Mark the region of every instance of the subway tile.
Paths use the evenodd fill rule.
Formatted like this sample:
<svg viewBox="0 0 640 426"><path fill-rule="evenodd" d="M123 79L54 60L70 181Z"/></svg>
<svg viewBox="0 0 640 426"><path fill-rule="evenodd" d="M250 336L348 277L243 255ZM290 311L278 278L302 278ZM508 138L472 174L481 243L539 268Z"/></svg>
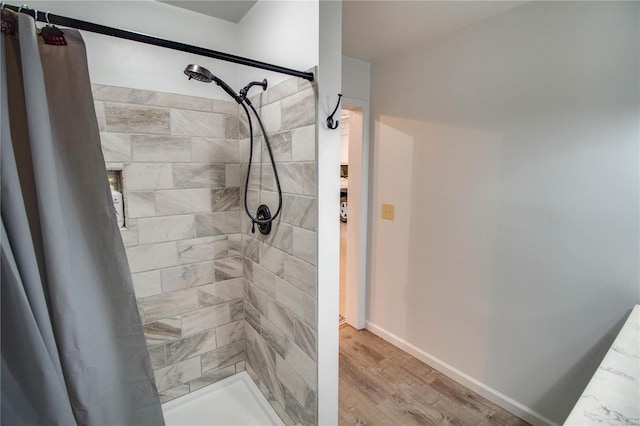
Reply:
<svg viewBox="0 0 640 426"><path fill-rule="evenodd" d="M302 164L298 163L281 163L277 165L282 193L298 194L302 194L303 192L304 177Z"/></svg>
<svg viewBox="0 0 640 426"><path fill-rule="evenodd" d="M244 320L240 320L233 322L220 326L216 328L217 347L225 346L231 343L237 342L244 341L245 336L244 327Z"/></svg>
<svg viewBox="0 0 640 426"><path fill-rule="evenodd" d="M175 242L167 242L165 243L151 244L139 246L127 247L126 250L130 268L132 273L134 273L174 266L178 264L178 254Z"/></svg>
<svg viewBox="0 0 640 426"><path fill-rule="evenodd" d="M231 232L238 232L237 226L234 222L233 217L238 216L238 212L213 212L215 213L201 214L196 215L196 237L204 237L225 235Z"/></svg>
<svg viewBox="0 0 640 426"><path fill-rule="evenodd" d="M211 189L180 189L157 191L155 195L156 197L156 210L157 214L162 216L167 215L171 215L191 213L198 213L209 212L211 208Z"/></svg>
<svg viewBox="0 0 640 426"><path fill-rule="evenodd" d="M182 314L193 311L199 308L198 294L196 289L187 289L149 297L145 298L140 301L144 315L146 321L154 320Z"/></svg>
<svg viewBox="0 0 640 426"><path fill-rule="evenodd" d="M245 347L244 342L237 342L221 347L206 353L202 355L202 370L206 372L227 366L232 365L245 359Z"/></svg>
<svg viewBox="0 0 640 426"><path fill-rule="evenodd" d="M295 94L299 90L297 80L296 78L289 78L285 80L272 87L269 87L266 93L268 96L268 102L271 103L281 99L288 96Z"/></svg>
<svg viewBox="0 0 640 426"><path fill-rule="evenodd" d="M275 296L275 280L276 276L271 272L260 266L254 263L253 268L253 284L268 295L268 296L273 297Z"/></svg>
<svg viewBox="0 0 640 426"><path fill-rule="evenodd" d="M236 278L198 287L198 295L200 306L204 307L216 305L244 298L244 283L242 278Z"/></svg>
<svg viewBox="0 0 640 426"><path fill-rule="evenodd" d="M303 305L302 303L303 310L303 314L302 318L304 319L305 323L315 330L317 330L317 301L316 299L305 294L303 298Z"/></svg>
<svg viewBox="0 0 640 426"><path fill-rule="evenodd" d="M280 221L273 222L272 232L268 235L263 237L263 242L272 246L289 254L293 253L293 227Z"/></svg>
<svg viewBox="0 0 640 426"><path fill-rule="evenodd" d="M244 184L240 170L240 164L225 164L225 182L227 187L240 187Z"/></svg>
<svg viewBox="0 0 640 426"><path fill-rule="evenodd" d="M315 156L316 145L315 141L316 135L315 125L308 126L302 127L292 130L292 161L315 161Z"/></svg>
<svg viewBox="0 0 640 426"><path fill-rule="evenodd" d="M93 97L95 100L144 105L155 105L158 93L153 91L112 86L98 85L93 85L92 87Z"/></svg>
<svg viewBox="0 0 640 426"><path fill-rule="evenodd" d="M127 191L125 195L125 201L126 215L130 218L152 217L156 215L155 198L155 193L152 191Z"/></svg>
<svg viewBox="0 0 640 426"><path fill-rule="evenodd" d="M303 322L294 318L294 343L303 350L312 360L317 361L317 335L315 330L314 330Z"/></svg>
<svg viewBox="0 0 640 426"><path fill-rule="evenodd" d="M297 227L293 227L293 255L315 266L317 262L317 241L316 232Z"/></svg>
<svg viewBox="0 0 640 426"><path fill-rule="evenodd" d="M219 138L224 138L225 134L224 127L224 115L213 113L175 109L171 109L170 118L171 135L182 136L189 136Z"/></svg>
<svg viewBox="0 0 640 426"><path fill-rule="evenodd" d="M238 233L228 235L228 256L242 256L242 234ZM239 223L239 218L238 221Z"/></svg>
<svg viewBox="0 0 640 426"><path fill-rule="evenodd" d="M126 134L111 133L101 132L100 137L102 150L105 162L128 162L132 159L130 135Z"/></svg>
<svg viewBox="0 0 640 426"><path fill-rule="evenodd" d="M253 262L260 263L260 242L257 240L248 236L243 235L243 255L253 261Z"/></svg>
<svg viewBox="0 0 640 426"><path fill-rule="evenodd" d="M303 194L315 197L317 196L317 191L316 180L317 182L316 173L316 168L315 163L302 163L303 171Z"/></svg>
<svg viewBox="0 0 640 426"><path fill-rule="evenodd" d="M279 303L275 301L270 299L268 306L268 319L274 324L285 334L289 337L293 339L295 336L295 322L297 321L294 316L285 309Z"/></svg>
<svg viewBox="0 0 640 426"><path fill-rule="evenodd" d="M253 279L253 262L248 258L244 256L242 257L243 261L243 274L245 279L251 281L252 283Z"/></svg>
<svg viewBox="0 0 640 426"><path fill-rule="evenodd" d="M270 134L277 132L281 130L283 125L283 118L281 112L281 105L280 101L270 104L265 106L261 108L260 114L266 131ZM256 130L254 127L254 133Z"/></svg>
<svg viewBox="0 0 640 426"><path fill-rule="evenodd" d="M104 102L94 102L94 107L98 124L98 128L100 132L105 132L106 130L106 118L105 107Z"/></svg>
<svg viewBox="0 0 640 426"><path fill-rule="evenodd" d="M215 261L215 281L222 281L240 277L244 276L243 275L242 259L239 255L235 257L229 257L221 259Z"/></svg>
<svg viewBox="0 0 640 426"><path fill-rule="evenodd" d="M225 100L213 99L212 102L212 111L217 113L228 114L238 114L238 110L239 106L235 101L229 101Z"/></svg>
<svg viewBox="0 0 640 426"><path fill-rule="evenodd" d="M237 113L232 115L225 115L224 118L225 138L230 139L239 139L239 132L238 134L239 128L238 117Z"/></svg>
<svg viewBox="0 0 640 426"><path fill-rule="evenodd" d="M197 238L189 240L179 241L177 245L178 253L178 260L181 264L197 262L227 257L228 253L227 236L215 236L213 237L207 237Z"/></svg>
<svg viewBox="0 0 640 426"><path fill-rule="evenodd" d="M284 404L284 397L276 376L276 354L273 350L264 340L254 328L250 327L246 327L246 352L247 370L251 369L258 378L261 386L265 386L270 395L270 399L274 399Z"/></svg>
<svg viewBox="0 0 640 426"><path fill-rule="evenodd" d="M285 409L279 402L272 399L270 402L271 405L274 410L284 423L285 425L290 426L296 425L296 423L287 413ZM299 423L297 424L301 424L303 423ZM310 422L313 423L315 422Z"/></svg>
<svg viewBox="0 0 640 426"><path fill-rule="evenodd" d="M316 422L318 417L317 412L317 392L310 390L306 393L305 403L303 404L298 401L298 397L293 394L286 386L282 385L282 390L285 400L284 405L287 413L291 419L291 424L312 424Z"/></svg>
<svg viewBox="0 0 640 426"><path fill-rule="evenodd" d="M242 114L239 114L239 127L238 125L239 131L238 130L239 135L239 139L248 138L249 136L249 129L247 120L246 116L243 112Z"/></svg>
<svg viewBox="0 0 640 426"><path fill-rule="evenodd" d="M276 294L275 299L286 309L299 317L304 318L304 294L301 290L282 279L276 277Z"/></svg>
<svg viewBox="0 0 640 426"><path fill-rule="evenodd" d="M195 238L195 217L192 215L184 215L182 216L170 216L150 218L142 218L138 220L138 236L139 244L144 244L178 240L191 238Z"/></svg>
<svg viewBox="0 0 640 426"><path fill-rule="evenodd" d="M216 305L188 313L182 315L182 331L184 336L199 332L243 319L244 313L243 300L237 300L235 301Z"/></svg>
<svg viewBox="0 0 640 426"><path fill-rule="evenodd" d="M314 124L316 119L315 94L312 88L310 88L283 99L282 100L282 125L284 129L293 129Z"/></svg>
<svg viewBox="0 0 640 426"><path fill-rule="evenodd" d="M194 163L181 164L173 164L172 170L173 172L173 183L175 188L219 188L225 186L225 166L222 164Z"/></svg>
<svg viewBox="0 0 640 426"><path fill-rule="evenodd" d="M287 339L285 350L284 360L303 380L312 390L317 390L317 363L314 361L291 340Z"/></svg>
<svg viewBox="0 0 640 426"><path fill-rule="evenodd" d="M187 394L190 392L190 386L187 384L183 384L174 387L170 389L167 389L163 391L159 391L158 394L161 404L171 401Z"/></svg>
<svg viewBox="0 0 640 426"><path fill-rule="evenodd" d="M124 166L124 171L125 187L127 191L132 190L159 189L173 188L172 173L171 164L160 163L156 164L150 163L133 163Z"/></svg>
<svg viewBox="0 0 640 426"><path fill-rule="evenodd" d="M218 211L239 210L240 206L240 189L236 187L237 188L228 188L212 189L212 211Z"/></svg>
<svg viewBox="0 0 640 426"><path fill-rule="evenodd" d="M189 382L190 390L192 392L196 390L212 384L217 382L223 379L231 376L236 373L236 364L208 371L196 379Z"/></svg>
<svg viewBox="0 0 640 426"><path fill-rule="evenodd" d="M157 369L162 368L166 366L164 349L164 345L159 345L157 346L149 347L148 349L151 361L151 365L153 369Z"/></svg>
<svg viewBox="0 0 640 426"><path fill-rule="evenodd" d="M254 164L251 169L249 176L249 188L253 189L269 191L273 192L277 191L277 187L273 170L271 165L267 163L262 164ZM250 203L251 206L254 203Z"/></svg>
<svg viewBox="0 0 640 426"><path fill-rule="evenodd" d="M164 134L170 134L169 110L162 108L106 103L105 105L106 127L106 131L110 132L131 133Z"/></svg>
<svg viewBox="0 0 640 426"><path fill-rule="evenodd" d="M279 276L283 276L284 272L284 254L282 251L267 244L261 244L260 250L260 265L271 272Z"/></svg>
<svg viewBox="0 0 640 426"><path fill-rule="evenodd" d="M261 326L260 330L260 334L267 343L275 352L281 356L284 356L285 347L286 341L286 337L284 333L266 317L262 316L260 322Z"/></svg>
<svg viewBox="0 0 640 426"><path fill-rule="evenodd" d="M186 288L195 287L211 283L214 281L214 261L207 261L203 262L189 264L161 270L162 291L166 293Z"/></svg>
<svg viewBox="0 0 640 426"><path fill-rule="evenodd" d="M255 308L246 300L244 301L245 321L248 326L259 331L260 327L260 315L259 311ZM247 329L245 326L245 334Z"/></svg>
<svg viewBox="0 0 640 426"><path fill-rule="evenodd" d="M180 339L182 333L180 317L176 316L162 319L144 324L143 329L146 341L148 346L158 345Z"/></svg>
<svg viewBox="0 0 640 426"><path fill-rule="evenodd" d="M317 287L316 283L317 281L316 267L296 258L295 256L286 255L284 261L284 278L289 282L310 296L315 298Z"/></svg>
<svg viewBox="0 0 640 426"><path fill-rule="evenodd" d="M167 364L174 364L184 360L210 351L216 349L216 334L215 330L209 330L195 334L189 336L165 345L166 361Z"/></svg>
<svg viewBox="0 0 640 426"><path fill-rule="evenodd" d="M267 316L268 312L268 308L269 300L268 296L261 290L256 286L250 282L246 282L246 299L251 305L254 308L262 315Z"/></svg>
<svg viewBox="0 0 640 426"><path fill-rule="evenodd" d="M143 298L161 293L162 289L161 288L160 271L154 270L155 271L141 272L143 273L132 274L132 279L135 293L137 299Z"/></svg>
<svg viewBox="0 0 640 426"><path fill-rule="evenodd" d="M201 375L201 361L199 357L195 357L157 370L154 372L156 384L158 391L162 392L195 379Z"/></svg>
<svg viewBox="0 0 640 426"><path fill-rule="evenodd" d="M162 92L158 92L156 102L158 106L170 107L171 108L192 110L205 111L212 111L212 105L211 100L206 98L189 96Z"/></svg>
<svg viewBox="0 0 640 426"><path fill-rule="evenodd" d="M191 143L189 138L185 137L157 136L158 135L131 135L131 148L133 161L140 162L165 162L169 163L184 162L191 162Z"/></svg>
<svg viewBox="0 0 640 426"><path fill-rule="evenodd" d="M120 228L120 232L124 245L126 248L134 246L138 244L137 231L137 220L135 219L125 217L125 228Z"/></svg>
<svg viewBox="0 0 640 426"><path fill-rule="evenodd" d="M300 376L282 357L278 356L276 359L276 372L278 379L283 385L296 399L303 407L306 403L307 397L310 390L308 385Z"/></svg>
<svg viewBox="0 0 640 426"><path fill-rule="evenodd" d="M287 132L276 133L269 136L272 151L274 158L277 163L284 162L290 162L292 159L292 135L290 131L285 131ZM266 144L262 142L262 157L261 155L262 162L270 162L270 157L267 150Z"/></svg>
<svg viewBox="0 0 640 426"><path fill-rule="evenodd" d="M283 198L282 221L292 225L302 227L311 230L316 230L317 214L317 205L316 198L284 194Z"/></svg>
<svg viewBox="0 0 640 426"><path fill-rule="evenodd" d="M238 140L215 139L198 138L194 137L191 141L192 151L192 161L199 162L224 163L239 163L241 159L240 156L240 148Z"/></svg>

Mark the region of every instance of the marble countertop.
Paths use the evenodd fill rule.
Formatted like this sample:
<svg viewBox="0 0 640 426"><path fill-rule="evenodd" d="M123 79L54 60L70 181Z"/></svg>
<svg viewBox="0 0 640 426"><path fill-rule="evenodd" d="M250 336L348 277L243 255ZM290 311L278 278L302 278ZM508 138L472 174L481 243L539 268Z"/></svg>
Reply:
<svg viewBox="0 0 640 426"><path fill-rule="evenodd" d="M640 425L640 305L636 305L632 311L606 355L565 422L565 425Z"/></svg>

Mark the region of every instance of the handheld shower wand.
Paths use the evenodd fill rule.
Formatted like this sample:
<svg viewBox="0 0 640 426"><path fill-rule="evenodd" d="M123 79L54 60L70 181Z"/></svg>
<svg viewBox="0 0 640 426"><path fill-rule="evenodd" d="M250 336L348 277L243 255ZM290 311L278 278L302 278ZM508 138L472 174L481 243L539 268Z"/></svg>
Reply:
<svg viewBox="0 0 640 426"><path fill-rule="evenodd" d="M278 174L270 142L266 131L260 117L247 96L250 88L257 85L262 87L265 91L267 88L267 80L265 79L261 82L251 82L242 89L239 94L235 93L232 88L205 68L194 64L190 64L185 68L184 73L190 78L202 82L209 83L214 82L239 104L243 107L248 120L250 135L249 163L245 182L244 195L244 201L245 211L252 222L252 232L255 233L256 224L261 233L266 235L270 233L273 221L280 214L282 207L282 193ZM269 154L277 187L279 200L276 212L272 215L267 205L262 204L258 207L255 217L250 212L247 203L249 179L253 157L253 127L251 117L246 105L250 107L258 121L260 127L265 140L266 147Z"/></svg>

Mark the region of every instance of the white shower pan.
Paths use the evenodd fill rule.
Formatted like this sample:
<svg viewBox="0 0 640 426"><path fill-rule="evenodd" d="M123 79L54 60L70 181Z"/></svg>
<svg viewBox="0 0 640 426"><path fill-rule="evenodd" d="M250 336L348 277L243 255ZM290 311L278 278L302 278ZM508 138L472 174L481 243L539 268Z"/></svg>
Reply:
<svg viewBox="0 0 640 426"><path fill-rule="evenodd" d="M249 375L245 371L171 401L161 405L167 426L202 425L249 425L254 426L285 425L266 400Z"/></svg>

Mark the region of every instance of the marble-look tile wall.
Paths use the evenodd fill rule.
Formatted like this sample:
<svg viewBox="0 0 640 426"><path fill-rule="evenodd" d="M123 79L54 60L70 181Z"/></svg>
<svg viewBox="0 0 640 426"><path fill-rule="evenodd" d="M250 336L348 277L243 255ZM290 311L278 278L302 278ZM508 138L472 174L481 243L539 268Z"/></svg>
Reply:
<svg viewBox="0 0 640 426"><path fill-rule="evenodd" d="M316 106L314 89L309 82L295 78L291 78L251 98L262 117L271 142L283 193L283 204L281 213L268 236L251 232L251 221L242 214L242 243L244 274L247 295L245 306L246 369L286 424L317 424L317 338L316 315L317 295L316 286L317 242L316 234L317 212L316 199L315 126ZM269 157L262 138L258 137L254 146L254 165L250 173L248 203L249 209L254 215L259 204L266 203L273 214L277 210L278 196ZM241 159L249 158L249 144L246 117L241 109L240 119ZM254 118L254 132L261 133ZM242 168L242 175L246 176L246 162Z"/></svg>
<svg viewBox="0 0 640 426"><path fill-rule="evenodd" d="M242 239L240 232L240 148L238 138L238 107L236 103L157 92L106 86L94 86L93 90L105 159L109 168L122 169L126 227L121 233L126 246L140 313L161 399L167 401L245 369L245 342L244 311L245 289L243 274Z"/></svg>

